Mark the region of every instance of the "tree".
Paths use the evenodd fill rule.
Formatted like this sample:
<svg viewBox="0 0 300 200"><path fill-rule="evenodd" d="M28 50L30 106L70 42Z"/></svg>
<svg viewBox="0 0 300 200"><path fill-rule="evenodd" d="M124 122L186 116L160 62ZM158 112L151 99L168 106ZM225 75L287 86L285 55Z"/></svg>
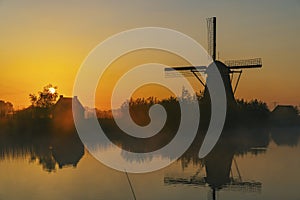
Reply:
<svg viewBox="0 0 300 200"><path fill-rule="evenodd" d="M0 118L7 117L8 114L13 112L13 104L9 102L7 102L0 100Z"/></svg>
<svg viewBox="0 0 300 200"><path fill-rule="evenodd" d="M38 96L34 94L29 94L29 97L33 107L44 108L48 108L55 104L56 100L58 96L57 90L57 86L53 86L52 84L49 84L45 86L42 91L38 92Z"/></svg>

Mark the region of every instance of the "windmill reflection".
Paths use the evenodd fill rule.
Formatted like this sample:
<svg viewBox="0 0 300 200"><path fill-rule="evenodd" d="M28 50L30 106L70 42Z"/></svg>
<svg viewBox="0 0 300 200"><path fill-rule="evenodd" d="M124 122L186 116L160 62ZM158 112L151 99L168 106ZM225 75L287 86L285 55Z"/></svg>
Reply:
<svg viewBox="0 0 300 200"><path fill-rule="evenodd" d="M238 163L234 157L248 153L257 155L265 152L270 140L268 131L266 129L262 129L258 132L257 130L253 131L246 130L242 131L232 130L228 130L222 133L222 136L217 144L214 148L205 158L201 159L198 158L198 150L200 147L195 148L190 148L183 156L180 161L184 169L191 164L197 164L198 170L191 176L178 178L176 175L170 176L166 175L163 182L167 185L175 185L180 184L203 187L210 187L211 191L209 193L209 199L216 199L217 191L224 190L250 192L260 192L262 188L262 183L255 180L244 180L242 175L239 170ZM195 143L201 144L201 140Z"/></svg>

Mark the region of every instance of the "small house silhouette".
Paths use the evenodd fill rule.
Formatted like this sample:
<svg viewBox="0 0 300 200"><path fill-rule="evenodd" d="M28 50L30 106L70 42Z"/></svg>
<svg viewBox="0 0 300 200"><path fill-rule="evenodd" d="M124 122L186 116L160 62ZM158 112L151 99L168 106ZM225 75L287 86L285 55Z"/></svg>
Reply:
<svg viewBox="0 0 300 200"><path fill-rule="evenodd" d="M299 119L298 113L296 108L291 105L278 105L271 113L271 122L277 125L286 125L288 126L297 124L297 123Z"/></svg>
<svg viewBox="0 0 300 200"><path fill-rule="evenodd" d="M74 125L74 117L77 119L84 119L85 114L85 110L80 101L79 101L77 96L71 97L65 97L61 94L59 99L53 107L52 112L52 117L54 121L55 121L57 125L68 127L72 125L73 127ZM75 111L73 116L73 113L72 106L75 108L73 108Z"/></svg>

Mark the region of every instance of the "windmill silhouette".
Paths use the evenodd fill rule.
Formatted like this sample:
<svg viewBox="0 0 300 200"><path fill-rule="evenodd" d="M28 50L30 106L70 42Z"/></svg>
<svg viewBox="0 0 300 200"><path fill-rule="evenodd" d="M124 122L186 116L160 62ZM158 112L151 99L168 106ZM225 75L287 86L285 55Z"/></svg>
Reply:
<svg viewBox="0 0 300 200"><path fill-rule="evenodd" d="M237 89L241 76L243 69L256 68L262 68L262 59L258 58L238 60L230 60L222 62L216 59L216 17L207 18L208 43L208 52L212 59L214 64L218 69L221 75L225 89L227 100L227 105L231 106L236 104L234 95ZM208 91L205 82L201 78L200 72L204 72L214 65L210 64L209 66L186 66L165 68L165 72L167 77L176 77L176 73L180 73L186 76L192 76L196 77L199 82L205 87L204 96ZM234 74L238 74L238 77L233 87L233 85ZM209 76L205 79L208 80Z"/></svg>
<svg viewBox="0 0 300 200"><path fill-rule="evenodd" d="M203 166L199 166L198 170L192 176L184 177L180 177L165 176L164 179L164 185L183 185L195 187L209 187L212 189L208 193L208 199L216 200L218 191L222 190L223 191L229 191L234 192L238 191L246 193L260 193L262 189L262 183L258 181L252 180L242 180L242 176L238 167L238 163L233 156L228 164L230 164L230 167L224 168L217 166L210 166L214 172L219 175L228 175L228 177L224 177L220 176L216 177L208 177L212 174L207 172L209 171L206 169L206 174ZM220 180L223 181L223 184L220 184ZM236 174L234 172L233 168L235 168ZM220 173L220 170L226 173ZM206 168L209 166L204 167Z"/></svg>

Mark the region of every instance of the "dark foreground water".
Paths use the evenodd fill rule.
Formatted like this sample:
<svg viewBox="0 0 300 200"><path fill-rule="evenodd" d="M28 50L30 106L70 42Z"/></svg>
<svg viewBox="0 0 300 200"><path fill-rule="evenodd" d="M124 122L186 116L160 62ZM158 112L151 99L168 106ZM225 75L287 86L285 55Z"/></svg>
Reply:
<svg viewBox="0 0 300 200"><path fill-rule="evenodd" d="M225 136L209 157L199 160L192 150L187 153L180 159L168 167L155 172L143 174L128 174L130 179L137 199L221 199L225 200L230 199L284 199L295 200L300 199L300 160L299 131L287 129L272 131L268 130L263 133L246 130L240 132L229 139ZM44 136L40 135L30 139L20 139L16 136L1 137L0 184L0 200L15 199L41 199L46 200L61 199L66 200L81 199L134 199L125 173L118 172L105 166L91 156L78 141L75 135L63 136Z"/></svg>

